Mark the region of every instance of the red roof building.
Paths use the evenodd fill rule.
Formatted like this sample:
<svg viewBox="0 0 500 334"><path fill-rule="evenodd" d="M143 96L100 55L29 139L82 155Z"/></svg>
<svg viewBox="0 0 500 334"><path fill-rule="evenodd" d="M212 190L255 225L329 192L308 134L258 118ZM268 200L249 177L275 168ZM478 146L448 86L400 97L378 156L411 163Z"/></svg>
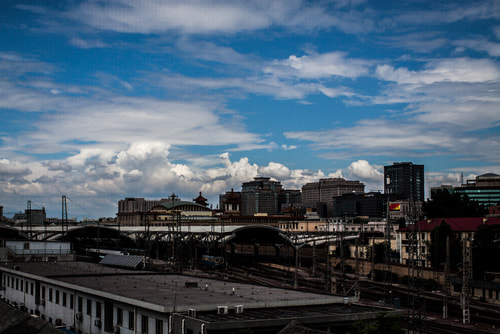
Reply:
<svg viewBox="0 0 500 334"><path fill-rule="evenodd" d="M421 252L421 256L424 260L423 266L430 266L429 255L429 245L431 241L430 235L434 228L440 225L443 221L447 223L456 234L459 240L463 239L465 237L473 237L473 234L478 231L478 227L485 225L500 225L500 218L496 217L485 218L481 217L467 217L463 218L437 218L422 220L415 227L416 231L418 231L417 238L419 245L419 252ZM413 231L414 226L406 226L398 230L396 236L396 248L400 255L400 263L407 264L409 256L408 251L408 232Z"/></svg>
<svg viewBox="0 0 500 334"><path fill-rule="evenodd" d="M493 225L500 224L500 218L498 217L482 218L484 217L467 217L463 218L434 218L420 221L417 225L417 231L424 232L432 232L433 229L438 226L444 221L449 225L454 232L476 232L481 225ZM406 232L411 229L408 227L403 227L398 231Z"/></svg>

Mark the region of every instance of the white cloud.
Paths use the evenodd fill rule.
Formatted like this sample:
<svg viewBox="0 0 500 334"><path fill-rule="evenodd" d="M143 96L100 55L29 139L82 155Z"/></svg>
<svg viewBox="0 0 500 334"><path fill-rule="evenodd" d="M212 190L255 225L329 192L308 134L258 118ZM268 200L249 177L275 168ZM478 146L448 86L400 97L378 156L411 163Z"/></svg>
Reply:
<svg viewBox="0 0 500 334"><path fill-rule="evenodd" d="M336 27L344 31L356 33L373 30L375 26L375 20L369 15L355 9L358 5L357 1L345 6L337 6L336 11L329 11L327 6L321 3L312 3L300 0L274 1L232 1L228 2L192 0L184 1L164 1L146 0L139 2L123 0L113 0L104 2L92 1L86 1L62 14L52 14L60 17L77 21L97 29L128 33L163 33L169 31L191 34L235 33L265 29L277 26L288 28L298 32L320 28ZM23 6L25 10L35 11L35 7Z"/></svg>
<svg viewBox="0 0 500 334"><path fill-rule="evenodd" d="M465 49L466 48L484 52L488 53L489 56L494 57L500 57L500 43L492 42L486 40L482 38L477 39L463 40L455 41L454 44Z"/></svg>
<svg viewBox="0 0 500 334"><path fill-rule="evenodd" d="M500 138L496 137L481 139L473 133L468 134L465 123L462 131L458 131L452 127L439 127L443 124L436 125L412 121L404 122L400 120L379 119L377 120L364 120L359 122L354 126L322 131L306 131L284 132L285 136L290 139L310 141L313 148L328 152L320 153L322 157L332 159L346 158L358 156L427 156L450 155L464 156L471 160L476 159L494 162L500 162L498 156L490 153L500 146Z"/></svg>
<svg viewBox="0 0 500 334"><path fill-rule="evenodd" d="M500 69L496 63L488 59L454 58L456 59L446 59L434 60L426 64L425 70L419 71L411 71L406 68L395 68L390 65L381 65L377 66L376 71L377 76L383 80L392 81L402 84L430 84L440 82L462 82L477 83L490 81L500 79Z"/></svg>
<svg viewBox="0 0 500 334"><path fill-rule="evenodd" d="M105 43L101 41L97 40L92 40L84 39L77 37L73 37L69 42L70 44L79 48L85 49L98 48L102 48L107 47L109 46Z"/></svg>
<svg viewBox="0 0 500 334"><path fill-rule="evenodd" d="M23 177L27 175L31 174L31 170L29 168L22 164L16 161L11 161L8 159L0 159L0 179L3 180L9 179L15 177Z"/></svg>
<svg viewBox="0 0 500 334"><path fill-rule="evenodd" d="M291 173L290 169L282 164L274 162L270 162L267 166L262 166L258 168L258 171L259 175L265 176L273 178L277 180L286 180L290 178L291 174Z"/></svg>
<svg viewBox="0 0 500 334"><path fill-rule="evenodd" d="M297 146L295 145L288 145L284 144L280 146L282 147L281 148L284 150L293 150L297 149Z"/></svg>
<svg viewBox="0 0 500 334"><path fill-rule="evenodd" d="M496 0L487 0L485 1L474 1L466 3L449 2L439 6L432 6L427 10L419 10L407 11L396 16L395 20L402 24L418 24L435 25L443 23L451 23L459 21L472 21L480 19L497 19L500 17L500 13Z"/></svg>
<svg viewBox="0 0 500 334"><path fill-rule="evenodd" d="M322 54L311 54L298 57L292 54L288 59L276 61L270 66L265 69L266 72L275 74L280 77L288 77L292 76L297 78L312 79L328 78L337 76L339 77L356 78L360 76L367 75L369 70L370 62L359 59L347 59L345 54L341 52L330 52Z"/></svg>
<svg viewBox="0 0 500 334"><path fill-rule="evenodd" d="M360 160L353 162L349 165L347 169L351 178L356 179L360 179L365 181L376 182L383 182L383 171L381 171L381 166L377 166L371 165L368 161L364 160Z"/></svg>

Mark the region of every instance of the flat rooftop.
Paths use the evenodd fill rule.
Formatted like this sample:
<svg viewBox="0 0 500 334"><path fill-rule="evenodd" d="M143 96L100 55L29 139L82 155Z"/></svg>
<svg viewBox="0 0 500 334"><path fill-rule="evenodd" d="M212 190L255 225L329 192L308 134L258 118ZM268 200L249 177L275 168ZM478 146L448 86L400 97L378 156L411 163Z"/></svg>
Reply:
<svg viewBox="0 0 500 334"><path fill-rule="evenodd" d="M31 263L17 263L14 268L12 264L0 266L0 270L9 271L13 270L19 274L35 275L50 283L119 301L126 303L132 303L161 312L185 312L192 308L198 311L210 311L217 310L218 306L227 306L232 310L237 305L243 305L246 314L251 309L271 308L275 307L316 306L331 304L343 304L343 297L275 288L175 274L121 269L96 264L81 262L35 262Z"/></svg>

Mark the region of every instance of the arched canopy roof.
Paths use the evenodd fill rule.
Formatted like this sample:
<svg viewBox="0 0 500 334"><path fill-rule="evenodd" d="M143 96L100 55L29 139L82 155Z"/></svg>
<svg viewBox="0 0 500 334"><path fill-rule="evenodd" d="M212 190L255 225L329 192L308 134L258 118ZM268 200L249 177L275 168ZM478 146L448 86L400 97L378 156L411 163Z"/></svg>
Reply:
<svg viewBox="0 0 500 334"><path fill-rule="evenodd" d="M225 242L241 243L264 244L284 244L291 245L293 244L289 238L281 232L278 228L270 226L260 225L248 225L237 229L230 235L225 238Z"/></svg>
<svg viewBox="0 0 500 334"><path fill-rule="evenodd" d="M133 240L129 237L125 235L118 230L114 228L92 225L87 225L89 226L84 226L70 230L64 238L66 240L74 242L79 241L77 240L94 239L98 238L101 240L121 240L126 243L134 245Z"/></svg>

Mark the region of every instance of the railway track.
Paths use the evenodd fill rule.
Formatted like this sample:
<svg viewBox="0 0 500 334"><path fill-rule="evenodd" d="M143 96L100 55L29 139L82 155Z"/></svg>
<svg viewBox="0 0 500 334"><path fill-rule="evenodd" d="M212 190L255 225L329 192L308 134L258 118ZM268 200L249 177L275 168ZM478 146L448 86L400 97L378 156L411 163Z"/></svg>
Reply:
<svg viewBox="0 0 500 334"><path fill-rule="evenodd" d="M309 278L307 272L302 270L295 272L295 269L274 264L251 263L216 274L219 278L281 288L293 288L296 282L299 290L320 293L326 293L325 278ZM485 324L490 326L490 330L482 330L472 325L465 327L460 325L459 321L462 317L462 312L458 300L450 298L448 314L450 318L458 320L456 324L450 323L444 324L436 321L422 320L421 333L438 334L458 333L463 334L476 333L480 334L493 333L500 333L496 328L500 328L500 308L484 303L472 302L470 310L472 324ZM377 301L384 299L386 290L383 283L368 281L360 281L361 300ZM428 292L423 294L425 299L425 312L438 319L442 315L443 295ZM408 288L404 286L391 285L392 298L399 298L403 308L407 307L408 293ZM347 290L351 281L347 280Z"/></svg>

